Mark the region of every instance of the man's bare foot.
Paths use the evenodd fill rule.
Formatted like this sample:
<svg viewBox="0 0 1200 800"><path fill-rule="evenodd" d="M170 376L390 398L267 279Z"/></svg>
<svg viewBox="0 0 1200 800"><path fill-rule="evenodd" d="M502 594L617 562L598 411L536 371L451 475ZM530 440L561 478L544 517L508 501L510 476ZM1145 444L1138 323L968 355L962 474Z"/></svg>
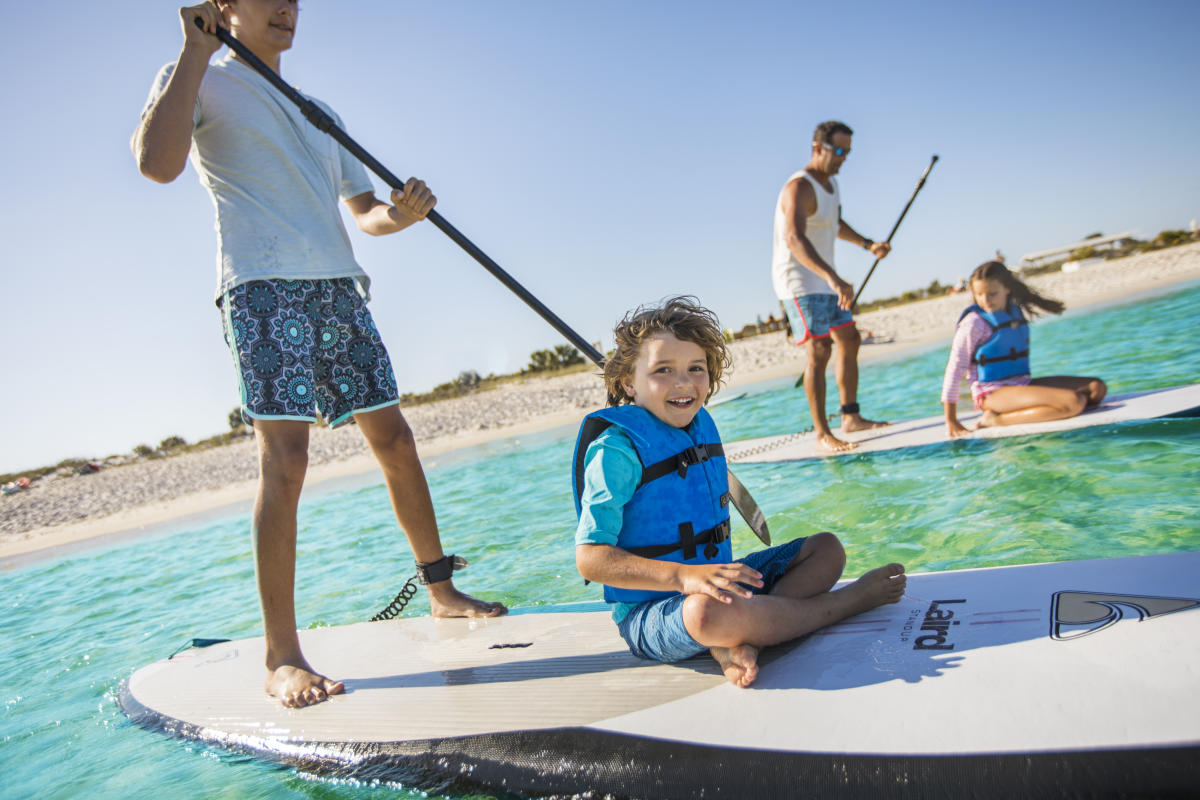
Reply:
<svg viewBox="0 0 1200 800"><path fill-rule="evenodd" d="M480 617L494 617L507 613L507 608L501 603L482 601L461 592L453 586L452 581L446 580L429 586L431 613L435 618Z"/></svg>
<svg viewBox="0 0 1200 800"><path fill-rule="evenodd" d="M343 693L345 688L342 682L334 681L316 673L305 663L303 666L283 665L273 670L268 670L265 689L268 694L279 699L284 706L295 708L304 707L325 701L330 696Z"/></svg>
<svg viewBox="0 0 1200 800"><path fill-rule="evenodd" d="M905 593L906 579L903 566L896 562L868 571L853 583L840 590L848 593L852 600L852 614L861 613L885 604L897 603Z"/></svg>
<svg viewBox="0 0 1200 800"><path fill-rule="evenodd" d="M858 414L843 414L841 419L840 428L844 433L853 433L859 431L885 427L891 424L889 422L875 421L866 419Z"/></svg>
<svg viewBox="0 0 1200 800"><path fill-rule="evenodd" d="M1000 424L999 415L994 412L989 410L985 410L975 427L976 430L988 427L998 426Z"/></svg>
<svg viewBox="0 0 1200 800"><path fill-rule="evenodd" d="M723 673L730 683L740 688L748 687L756 678L758 673L757 657L760 650L756 647L748 644L731 648L717 647L710 648L710 652L717 661Z"/></svg>
<svg viewBox="0 0 1200 800"><path fill-rule="evenodd" d="M827 452L834 453L846 452L857 448L859 444L852 442L845 441L835 437L832 433L826 434L817 434L817 447Z"/></svg>

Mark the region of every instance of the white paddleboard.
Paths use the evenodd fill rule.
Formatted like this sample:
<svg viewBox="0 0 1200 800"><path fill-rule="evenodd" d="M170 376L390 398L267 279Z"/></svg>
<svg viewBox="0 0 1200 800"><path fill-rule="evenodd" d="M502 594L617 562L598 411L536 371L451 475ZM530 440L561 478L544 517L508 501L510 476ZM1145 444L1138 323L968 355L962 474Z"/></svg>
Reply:
<svg viewBox="0 0 1200 800"><path fill-rule="evenodd" d="M120 705L140 725L333 776L393 780L444 790L479 786L533 794L589 792L641 798L770 797L805 795L1010 797L1055 794L1161 794L1200 786L1200 552L911 575L905 599L762 653L759 679L747 690L728 685L708 655L671 666L631 657L606 610L526 613L485 620L405 619L301 631L309 660L346 683L347 692L315 707L291 710L264 695L262 638L190 650L137 670L121 688Z"/></svg>
<svg viewBox="0 0 1200 800"><path fill-rule="evenodd" d="M853 455L929 445L951 441L946 433L944 416L934 416L900 422L885 427L852 433L834 432L838 438L857 443L856 449L832 454L819 446L812 431L741 440L723 445L728 462L744 463L797 461L835 456ZM1200 383L1186 386L1110 396L1100 406L1068 419L1039 423L983 428L966 435L961 439L1013 437L1070 430L1125 421L1143 420L1162 417L1194 415L1200 408ZM968 429L979 420L980 413L973 410L958 417Z"/></svg>

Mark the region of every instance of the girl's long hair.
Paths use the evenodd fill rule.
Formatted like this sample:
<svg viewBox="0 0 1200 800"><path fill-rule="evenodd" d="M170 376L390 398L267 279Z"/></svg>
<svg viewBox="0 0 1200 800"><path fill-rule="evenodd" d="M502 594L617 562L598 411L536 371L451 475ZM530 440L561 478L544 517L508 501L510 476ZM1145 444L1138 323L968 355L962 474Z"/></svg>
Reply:
<svg viewBox="0 0 1200 800"><path fill-rule="evenodd" d="M1010 303L1016 303L1028 317L1038 316L1039 310L1060 315L1066 307L1063 302L1041 295L1027 285L1000 261L989 261L977 267L971 274L970 284L977 280L996 280L1010 292Z"/></svg>

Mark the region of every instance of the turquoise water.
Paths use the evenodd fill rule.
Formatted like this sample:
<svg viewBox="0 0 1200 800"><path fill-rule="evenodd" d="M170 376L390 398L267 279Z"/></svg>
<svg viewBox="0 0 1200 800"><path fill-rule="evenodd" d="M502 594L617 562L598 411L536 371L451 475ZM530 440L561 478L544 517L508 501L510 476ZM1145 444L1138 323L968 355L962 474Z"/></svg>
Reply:
<svg viewBox="0 0 1200 800"><path fill-rule="evenodd" d="M399 786L330 781L141 730L127 723L115 700L118 684L136 668L168 654L194 636L245 637L261 635L245 517L237 514L165 533L0 570L5 619L1 633L0 798L124 797L157 794L213 798L413 798L429 796ZM921 571L1200 549L1200 499L1194 475L1200 458L1200 419L1141 422L1025 438L958 441L921 449L780 465L739 465L736 471L767 513L777 542L823 529L837 532L849 551L848 576L893 559ZM569 466L574 431L558 430L432 458L426 465L447 548L473 561L457 582L466 590L516 607L598 599L598 588L584 586L574 571ZM312 493L302 505L297 612L303 627L363 621L386 604L413 569L381 484L348 489ZM1032 330L1035 372L1101 375L1115 394L1200 381L1193 308L1200 300L1200 286L1168 295L1038 323ZM947 347L889 362L863 365L861 403L871 416L895 420L940 414L938 396ZM788 380L752 387L748 396L712 409L726 441L809 427L805 396ZM734 531L735 551L743 554L757 542L740 523ZM404 615L428 613L423 593Z"/></svg>

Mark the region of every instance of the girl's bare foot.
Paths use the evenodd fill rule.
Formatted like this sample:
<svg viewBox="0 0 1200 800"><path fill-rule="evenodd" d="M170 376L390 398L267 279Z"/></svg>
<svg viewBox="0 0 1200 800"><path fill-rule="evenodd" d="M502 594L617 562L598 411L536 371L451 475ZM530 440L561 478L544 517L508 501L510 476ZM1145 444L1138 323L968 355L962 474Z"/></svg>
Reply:
<svg viewBox="0 0 1200 800"><path fill-rule="evenodd" d="M998 426L1000 423L999 415L997 413L990 410L985 410L975 427L976 430L988 427Z"/></svg>
<svg viewBox="0 0 1200 800"><path fill-rule="evenodd" d="M322 702L330 696L344 693L344 684L339 681L333 681L312 671L306 663L301 666L284 664L268 672L265 687L266 692L279 700L286 707L299 708Z"/></svg>
<svg viewBox="0 0 1200 800"><path fill-rule="evenodd" d="M740 645L733 648L715 647L710 648L710 652L717 661L723 673L730 683L740 688L748 687L756 678L758 673L757 657L760 649L751 645Z"/></svg>
<svg viewBox="0 0 1200 800"><path fill-rule="evenodd" d="M849 593L852 600L851 614L861 613L885 604L897 603L904 594L906 579L903 566L896 562L868 571L853 583L840 590Z"/></svg>
<svg viewBox="0 0 1200 800"><path fill-rule="evenodd" d="M887 422L869 420L864 418L858 414L843 414L840 426L841 430L846 433L852 433L864 430L886 427L891 424Z"/></svg>
<svg viewBox="0 0 1200 800"><path fill-rule="evenodd" d="M501 603L482 601L461 592L455 588L449 579L427 586L430 595L431 615L437 618L478 617L494 617L507 613L507 608Z"/></svg>
<svg viewBox="0 0 1200 800"><path fill-rule="evenodd" d="M858 447L857 443L845 441L837 438L831 433L817 435L817 443L819 448L823 449L827 452L834 453L846 452L854 449Z"/></svg>

